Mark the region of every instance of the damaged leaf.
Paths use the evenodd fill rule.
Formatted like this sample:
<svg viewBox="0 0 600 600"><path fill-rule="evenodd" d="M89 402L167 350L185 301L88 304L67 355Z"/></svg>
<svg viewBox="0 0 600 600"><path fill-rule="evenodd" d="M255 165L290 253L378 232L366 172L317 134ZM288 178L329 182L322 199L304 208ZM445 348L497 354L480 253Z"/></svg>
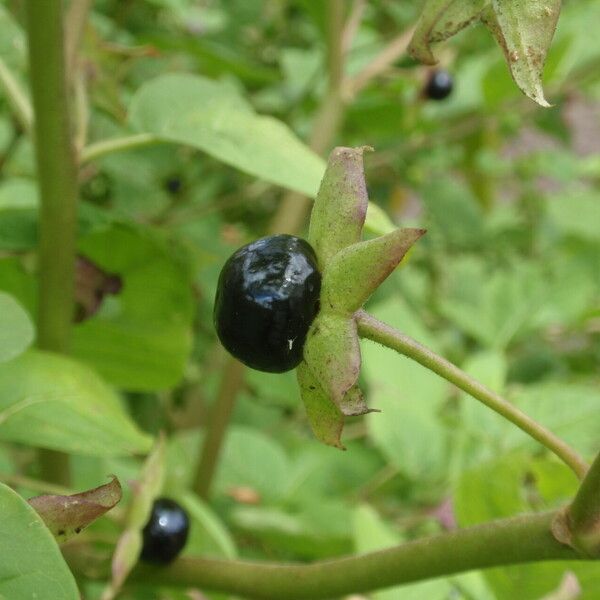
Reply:
<svg viewBox="0 0 600 600"><path fill-rule="evenodd" d="M433 54L431 44L446 40L477 20L478 20L489 0L429 0L424 6L408 49L409 53L420 62L431 65L436 64L437 60Z"/></svg>
<svg viewBox="0 0 600 600"><path fill-rule="evenodd" d="M78 534L87 526L113 508L121 500L122 492L120 481L113 475L111 482L90 490L69 496L53 495L43 495L31 498L27 501L37 512L59 543L63 543Z"/></svg>
<svg viewBox="0 0 600 600"><path fill-rule="evenodd" d="M545 99L542 84L542 74L547 55L556 27L561 7L561 0L492 0L491 7L484 11L483 20L502 48L513 79L523 93L540 105L546 107L551 106Z"/></svg>

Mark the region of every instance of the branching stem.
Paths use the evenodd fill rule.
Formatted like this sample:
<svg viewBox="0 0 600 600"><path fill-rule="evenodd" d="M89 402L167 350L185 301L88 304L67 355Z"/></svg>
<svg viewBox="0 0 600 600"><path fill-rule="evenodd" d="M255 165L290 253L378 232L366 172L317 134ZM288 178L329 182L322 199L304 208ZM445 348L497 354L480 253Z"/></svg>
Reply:
<svg viewBox="0 0 600 600"><path fill-rule="evenodd" d="M550 431L520 410L515 406L474 379L456 366L414 340L361 310L357 315L359 335L388 347L412 359L455 385L511 422L551 451L573 470L579 479L583 478L589 468L586 462L578 455L576 451Z"/></svg>
<svg viewBox="0 0 600 600"><path fill-rule="evenodd" d="M373 553L320 561L310 564L291 564L195 558L181 558L168 567L159 569L140 566L131 574L130 582L140 581L213 590L259 600L319 600L357 593L488 567L540 561L586 559L573 549L557 541L549 531L556 512L527 515L501 520L414 541ZM107 575L98 571L98 565L91 565L88 557L79 552L70 552L66 546L66 557L74 572L97 577Z"/></svg>

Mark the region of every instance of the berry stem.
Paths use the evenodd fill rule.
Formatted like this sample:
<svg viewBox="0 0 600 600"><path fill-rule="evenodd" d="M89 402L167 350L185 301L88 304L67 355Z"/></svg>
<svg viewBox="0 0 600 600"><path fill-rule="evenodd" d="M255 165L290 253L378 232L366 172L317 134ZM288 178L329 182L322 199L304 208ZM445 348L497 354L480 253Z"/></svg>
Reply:
<svg viewBox="0 0 600 600"><path fill-rule="evenodd" d="M410 358L442 377L504 417L556 455L582 480L589 467L576 451L550 431L499 395L493 392L453 364L416 341L375 318L363 311L359 311L357 315L358 331L361 337L377 342Z"/></svg>
<svg viewBox="0 0 600 600"><path fill-rule="evenodd" d="M213 590L261 600L319 600L378 589L488 567L551 560L581 560L586 558L573 549L557 541L549 530L557 512L524 515L496 521L417 540L377 552L320 561L310 564L292 564L196 558L182 558L163 569L139 566L131 573L130 582L156 583ZM103 577L102 569L91 569L89 558L76 550L65 547L65 555L74 572Z"/></svg>
<svg viewBox="0 0 600 600"><path fill-rule="evenodd" d="M74 307L74 279L77 214L77 167L71 133L69 98L66 82L63 25L63 2L57 1L40 2L36 0L27 0L26 7L31 87L34 113L34 127L38 184L40 192L39 257L39 307L37 336L39 348L66 354L70 345ZM68 486L69 474L68 455L45 449L40 454L40 461L44 475L54 482Z"/></svg>

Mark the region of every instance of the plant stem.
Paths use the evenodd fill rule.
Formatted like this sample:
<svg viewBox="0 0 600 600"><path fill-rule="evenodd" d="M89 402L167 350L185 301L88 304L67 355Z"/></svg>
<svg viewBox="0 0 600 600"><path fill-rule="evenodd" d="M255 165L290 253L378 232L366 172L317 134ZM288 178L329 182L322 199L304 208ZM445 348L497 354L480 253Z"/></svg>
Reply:
<svg viewBox="0 0 600 600"><path fill-rule="evenodd" d="M457 367L421 344L361 310L357 315L358 331L361 336L386 346L410 358L449 381L511 422L551 451L573 470L579 479L583 478L588 468L586 462L567 444L550 431L521 411L512 404L487 388Z"/></svg>
<svg viewBox="0 0 600 600"><path fill-rule="evenodd" d="M224 367L219 391L209 418L208 424L193 487L196 493L203 498L208 498L216 469L220 453L238 392L242 385L245 371L244 365L235 359L228 356Z"/></svg>
<svg viewBox="0 0 600 600"><path fill-rule="evenodd" d="M341 100L341 88L343 76L343 57L342 42L344 11L344 0L328 0L328 12L329 44L328 61L329 89L318 112L313 125L309 146L319 154L323 153L334 137L340 125L343 113L343 104ZM221 448L237 396L242 384L245 367L233 359L229 359L222 376L221 387L207 426L207 431L194 481L194 489L202 498L208 498ZM283 198L269 228L271 233L296 233L302 226L311 204L309 199L297 193L289 192Z"/></svg>
<svg viewBox="0 0 600 600"><path fill-rule="evenodd" d="M17 119L24 130L29 132L33 125L33 110L30 102L25 92L22 90L20 85L4 61L0 58L0 84L5 90L7 97Z"/></svg>
<svg viewBox="0 0 600 600"><path fill-rule="evenodd" d="M303 565L245 561L192 558L181 558L166 568L136 567L129 581L153 582L167 585L190 586L261 600L319 600L378 589L487 567L551 560L586 559L573 549L557 541L549 530L556 512L520 516L492 522L444 534L413 541L381 551L360 555L320 561ZM71 552L65 547L67 560L74 572L85 573L91 571L88 558L77 552Z"/></svg>
<svg viewBox="0 0 600 600"><path fill-rule="evenodd" d="M353 78L349 81L345 87L344 93L351 98L363 89L376 77L385 71L405 53L414 32L414 28L410 28L397 36L368 64Z"/></svg>
<svg viewBox="0 0 600 600"><path fill-rule="evenodd" d="M342 97L344 62L343 36L344 22L344 4L342 0L329 0L327 4L328 10L328 90L321 103L312 126L310 138L308 144L310 148L318 154L325 153L335 137L341 125L345 111L345 104ZM270 229L272 233L297 233L302 226L310 209L312 200L296 192L287 192L282 199L279 208L273 219Z"/></svg>
<svg viewBox="0 0 600 600"><path fill-rule="evenodd" d="M28 0L26 6L31 86L35 120L34 127L38 181L40 193L39 258L39 289L38 344L43 349L64 353L68 351L72 327L77 206L77 170L72 143L69 104L65 74L62 19L62 2ZM41 451L40 460L45 476L54 482L68 484L68 456L54 451Z"/></svg>
<svg viewBox="0 0 600 600"><path fill-rule="evenodd" d="M591 555L600 556L600 452L586 475L573 501L568 510L569 520L568 526L577 543Z"/></svg>
<svg viewBox="0 0 600 600"><path fill-rule="evenodd" d="M76 62L78 50L80 46L88 16L94 0L72 0L65 17L65 51L67 70L67 74L75 73L77 68Z"/></svg>
<svg viewBox="0 0 600 600"><path fill-rule="evenodd" d="M154 134L144 133L127 136L100 141L89 145L82 150L80 157L80 163L83 164L109 154L121 151L139 148L164 142L163 140Z"/></svg>

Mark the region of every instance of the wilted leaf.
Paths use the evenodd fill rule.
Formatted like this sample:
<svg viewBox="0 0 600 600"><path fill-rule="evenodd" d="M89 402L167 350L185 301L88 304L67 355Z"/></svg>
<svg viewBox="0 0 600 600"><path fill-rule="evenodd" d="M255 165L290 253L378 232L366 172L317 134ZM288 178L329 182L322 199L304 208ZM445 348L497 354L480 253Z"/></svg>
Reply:
<svg viewBox="0 0 600 600"><path fill-rule="evenodd" d="M63 543L76 535L98 518L113 508L120 500L122 495L121 486L118 479L113 476L111 482L90 490L69 496L53 495L44 495L35 497L28 500L30 504L42 518L59 543Z"/></svg>
<svg viewBox="0 0 600 600"><path fill-rule="evenodd" d="M544 96L542 85L542 75L546 57L554 35L561 8L561 0L492 0L490 7L486 9L482 17L484 22L496 39L501 47L514 80L523 93L540 105L546 107L550 106Z"/></svg>

